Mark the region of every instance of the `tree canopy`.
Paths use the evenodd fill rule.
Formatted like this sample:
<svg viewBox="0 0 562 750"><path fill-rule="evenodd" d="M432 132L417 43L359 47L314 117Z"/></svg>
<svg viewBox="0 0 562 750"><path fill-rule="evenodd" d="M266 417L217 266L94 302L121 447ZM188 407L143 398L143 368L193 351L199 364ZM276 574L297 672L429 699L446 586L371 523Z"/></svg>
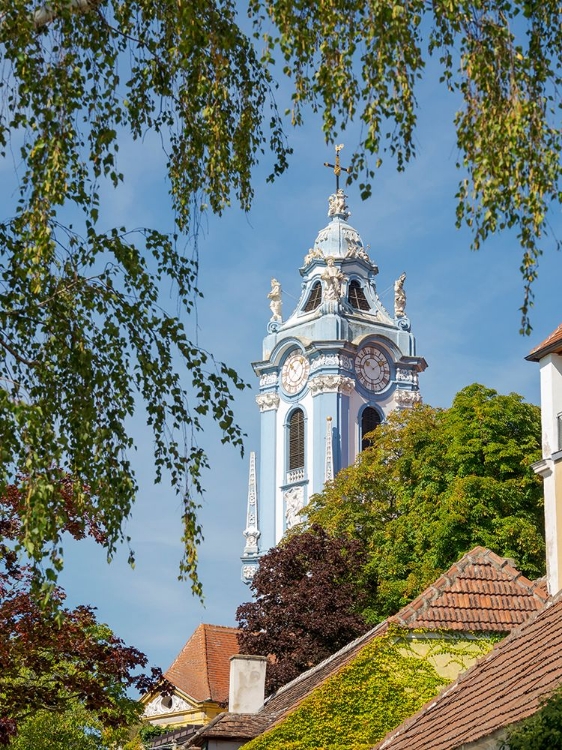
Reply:
<svg viewBox="0 0 562 750"><path fill-rule="evenodd" d="M33 737L43 735L43 747L49 747L48 738L52 740L52 745L93 748L103 730L127 726L139 719L140 705L126 694L132 688L144 692L159 683L165 691L167 683L161 680L161 671L153 669L150 677L138 671L148 663L145 655L133 647L128 646L105 625L97 621L94 610L86 605L70 609L64 606L65 594L59 586L53 589L47 606L38 600L30 571L20 565L9 541L18 537L19 529L18 508L22 499L16 487L12 487L0 501L0 670L0 745L7 745L22 727L24 735L15 741L14 748L37 746ZM103 541L98 528L72 511L72 488L63 486L60 493L66 501L67 519L65 530L76 538L83 538L85 525L93 537ZM57 714L58 722L48 721L48 717ZM80 737L80 743L69 741L72 736ZM99 731L96 739L89 731Z"/></svg>
<svg viewBox="0 0 562 750"><path fill-rule="evenodd" d="M195 439L207 414L219 423L226 441L239 445L242 438L231 411L231 390L243 386L232 369L215 361L186 334L185 318L197 300L197 262L186 253L186 238L196 233L201 210L222 211L233 199L248 210L253 196L252 171L264 151L272 155L272 177L286 169L289 148L273 95L276 76L292 84L291 120L301 124L308 107L323 112L325 137L330 142L353 120L363 124L361 139L351 160L350 179L358 179L365 198L386 151L402 170L415 153L416 87L429 54L439 57L443 82L461 101L456 118L461 176L457 219L473 228L475 248L493 232L512 228L519 238L526 289L522 325L528 329L528 309L551 204L561 201L559 103L562 38L557 1L530 4L523 0L396 3L386 0L375 5L355 0L292 5L279 0L250 0L250 27L247 31L232 0L199 0L190 3L144 0L54 0L42 6L26 0L1 3L0 147L3 158L14 157L13 201L0 225L0 428L4 437L0 460L0 489L20 476L24 502L20 543L36 568L54 579L62 564L61 543L65 512L56 488L62 476L72 476L75 503L99 517L110 556L120 540L138 488L129 460L134 443L127 420L143 405L153 431L157 481L168 476L183 500L184 555L180 569L200 592L196 571L197 543L201 538L196 497L207 458ZM105 225L103 196L123 181L117 148L122 137L142 138L156 132L164 147L175 226L168 231ZM177 314L168 314L161 290L177 290Z"/></svg>
<svg viewBox="0 0 562 750"><path fill-rule="evenodd" d="M475 383L456 394L450 409L443 410L425 406L393 413L372 435L372 445L361 454L356 464L344 470L318 495L314 496L305 511L308 519L335 536L359 540L367 550L367 561L361 574L377 588L364 615L373 622L393 613L419 593L476 544L486 546L498 554L514 559L519 569L532 578L544 574L544 522L541 484L530 465L541 457L540 408L525 402L518 394L503 395Z"/></svg>
<svg viewBox="0 0 562 750"><path fill-rule="evenodd" d="M562 691L558 689L544 701L538 710L533 714L520 722L515 724L509 729L506 740L502 744L499 750L548 750L562 746Z"/></svg>
<svg viewBox="0 0 562 750"><path fill-rule="evenodd" d="M267 667L266 690L268 695L301 673L330 655L367 630L367 624L358 612L368 599L369 591L361 584L358 572L364 559L359 541L332 538L318 526L291 537L261 557L258 569L250 587L256 599L237 608L236 618L239 626L239 641L241 653L273 656Z"/></svg>

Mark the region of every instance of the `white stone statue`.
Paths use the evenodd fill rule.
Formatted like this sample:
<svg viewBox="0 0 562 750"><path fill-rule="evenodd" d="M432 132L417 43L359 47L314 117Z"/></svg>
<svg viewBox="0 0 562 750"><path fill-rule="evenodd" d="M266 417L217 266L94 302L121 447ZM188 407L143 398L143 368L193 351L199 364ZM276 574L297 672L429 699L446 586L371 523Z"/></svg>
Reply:
<svg viewBox="0 0 562 750"><path fill-rule="evenodd" d="M328 216L331 217L338 215L343 215L345 220L350 217L350 212L348 209L346 202L346 196L343 189L339 188L335 193L329 196L329 205Z"/></svg>
<svg viewBox="0 0 562 750"><path fill-rule="evenodd" d="M404 288L404 282L406 278L406 274L402 273L400 277L395 281L394 286L395 299L394 303L395 313L395 317L405 317L406 295Z"/></svg>
<svg viewBox="0 0 562 750"><path fill-rule="evenodd" d="M271 290L267 297L270 299L270 308L272 313L271 322L282 322L282 295L281 284L274 277L271 281Z"/></svg>
<svg viewBox="0 0 562 750"><path fill-rule="evenodd" d="M323 255L322 251L319 247L315 247L310 249L308 253L304 259L304 266L308 266L314 259L322 259Z"/></svg>
<svg viewBox="0 0 562 750"><path fill-rule="evenodd" d="M344 274L334 265L334 258L330 256L327 259L327 266L321 276L324 283L324 290L323 299L326 301L330 301L339 300L341 297L341 286L344 279Z"/></svg>

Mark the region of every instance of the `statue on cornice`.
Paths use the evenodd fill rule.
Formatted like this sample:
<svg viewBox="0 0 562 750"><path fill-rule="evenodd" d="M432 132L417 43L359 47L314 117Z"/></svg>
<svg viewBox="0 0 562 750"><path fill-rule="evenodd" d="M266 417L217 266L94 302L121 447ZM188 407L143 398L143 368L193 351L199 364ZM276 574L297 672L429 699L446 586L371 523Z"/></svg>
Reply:
<svg viewBox="0 0 562 750"><path fill-rule="evenodd" d="M342 283L345 277L341 270L336 267L334 263L334 258L330 256L327 259L327 267L321 275L321 278L324 283L324 292L323 297L324 301L329 301L340 300L341 296L341 289Z"/></svg>
<svg viewBox="0 0 562 750"><path fill-rule="evenodd" d="M346 203L346 196L343 189L339 188L335 193L329 196L329 207L328 216L333 217L337 215L342 215L346 221L351 214Z"/></svg>
<svg viewBox="0 0 562 750"><path fill-rule="evenodd" d="M406 273L402 273L400 277L395 281L394 285L395 301L394 300L395 317L397 318L405 316L406 294L403 287L406 277Z"/></svg>
<svg viewBox="0 0 562 750"><path fill-rule="evenodd" d="M274 277L271 281L271 290L267 297L270 299L270 308L272 313L271 322L282 322L282 295L281 284Z"/></svg>
<svg viewBox="0 0 562 750"><path fill-rule="evenodd" d="M324 257L322 251L319 247L315 247L310 249L308 253L304 259L304 267L308 266L313 260L317 259L321 259Z"/></svg>

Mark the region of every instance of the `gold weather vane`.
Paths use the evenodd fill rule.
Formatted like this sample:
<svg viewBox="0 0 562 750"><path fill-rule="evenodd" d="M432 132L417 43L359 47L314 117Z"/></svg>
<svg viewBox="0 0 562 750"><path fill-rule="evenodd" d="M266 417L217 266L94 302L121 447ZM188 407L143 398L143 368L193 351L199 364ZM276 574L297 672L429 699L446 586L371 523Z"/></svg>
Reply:
<svg viewBox="0 0 562 750"><path fill-rule="evenodd" d="M340 175L342 171L348 173L348 168L342 167L340 161L339 153L344 147L343 143L335 146L335 164L331 164L327 162L323 163L325 167L333 168L333 171L336 177L336 192L340 189L339 181Z"/></svg>

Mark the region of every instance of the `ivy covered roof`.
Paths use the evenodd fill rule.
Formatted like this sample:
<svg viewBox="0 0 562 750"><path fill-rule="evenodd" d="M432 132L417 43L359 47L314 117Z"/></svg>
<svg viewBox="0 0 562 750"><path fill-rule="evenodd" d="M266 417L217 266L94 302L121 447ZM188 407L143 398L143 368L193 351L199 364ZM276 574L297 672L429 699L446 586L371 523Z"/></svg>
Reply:
<svg viewBox="0 0 562 750"><path fill-rule="evenodd" d="M376 750L453 750L486 737L536 712L543 700L562 684L562 598L559 594L555 599L502 642L417 713L391 732L376 746Z"/></svg>
<svg viewBox="0 0 562 750"><path fill-rule="evenodd" d="M390 627L396 626L408 629L433 629L443 631L486 633L508 633L544 606L547 596L544 586L530 581L519 572L509 560L500 557L484 547L477 547L464 556L433 584L394 616L386 620L327 659L301 675L268 698L263 708L256 715L221 714L202 730L187 747L198 747L203 740L247 737L248 741L281 722L300 706L302 702L330 678L360 656L361 652L376 639L385 635Z"/></svg>

